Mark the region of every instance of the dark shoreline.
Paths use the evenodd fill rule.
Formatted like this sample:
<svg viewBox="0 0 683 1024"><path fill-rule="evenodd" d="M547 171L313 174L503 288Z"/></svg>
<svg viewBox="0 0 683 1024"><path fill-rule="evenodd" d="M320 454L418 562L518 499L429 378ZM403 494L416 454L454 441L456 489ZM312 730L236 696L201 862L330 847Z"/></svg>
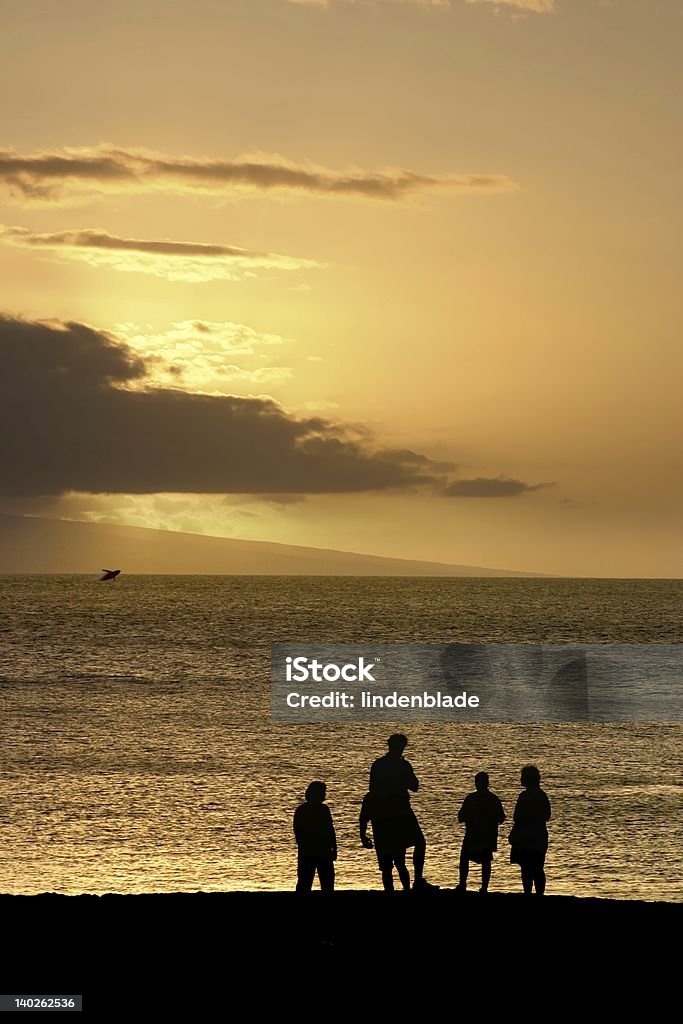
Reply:
<svg viewBox="0 0 683 1024"><path fill-rule="evenodd" d="M140 999L165 999L170 988L182 999L201 988L207 997L227 983L238 987L256 967L269 979L344 971L396 975L398 983L406 966L444 985L454 969L482 981L490 968L502 977L513 977L533 960L534 970L552 974L575 970L580 962L601 965L606 954L640 971L648 960L661 962L669 949L666 936L683 923L683 904L554 896L524 898L523 894L494 893L481 897L475 890L462 897L449 889L427 894L341 891L326 897L317 892L302 897L290 892L255 892L82 896L47 894L36 896L0 896L4 939L0 972L4 991L69 992L89 996L91 1007L106 997L110 1005L133 987L143 990Z"/></svg>

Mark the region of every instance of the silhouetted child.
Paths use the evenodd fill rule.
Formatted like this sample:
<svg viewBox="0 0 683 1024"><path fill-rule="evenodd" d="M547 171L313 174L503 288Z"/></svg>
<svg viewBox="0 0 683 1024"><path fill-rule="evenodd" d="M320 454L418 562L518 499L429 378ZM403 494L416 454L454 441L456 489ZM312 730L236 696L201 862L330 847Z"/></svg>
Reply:
<svg viewBox="0 0 683 1024"><path fill-rule="evenodd" d="M293 821L293 827L298 849L297 892L310 892L317 872L322 892L334 892L335 871L334 862L337 857L337 848L336 835L330 810L325 804L326 786L323 782L315 781L310 783L305 794L305 802L296 809Z"/></svg>
<svg viewBox="0 0 683 1024"><path fill-rule="evenodd" d="M405 861L407 849L404 838L400 833L406 831L401 827L404 817L402 805L396 814L392 815L386 800L380 800L370 792L364 797L361 807L359 822L361 844L367 849L375 848L378 864L382 877L384 891L394 892L393 868L395 867L404 890L410 890L410 876ZM367 835L368 823L372 823L374 843Z"/></svg>
<svg viewBox="0 0 683 1024"><path fill-rule="evenodd" d="M466 892L470 860L481 865L482 878L480 893L487 893L490 880L493 854L497 848L498 826L506 820L503 806L498 796L489 790L489 775L483 771L476 774L474 778L476 789L465 798L458 814L458 821L465 824L466 830L461 850L459 866L459 884L456 891Z"/></svg>
<svg viewBox="0 0 683 1024"><path fill-rule="evenodd" d="M544 870L545 858L548 846L548 834L546 824L551 816L551 804L546 794L540 787L541 777L538 768L532 765L526 765L521 772L521 785L525 788L518 798L514 813L514 824L509 836L509 841L511 845L510 862L520 865L524 894L531 895L534 887L537 895L543 895L546 887L546 878Z"/></svg>

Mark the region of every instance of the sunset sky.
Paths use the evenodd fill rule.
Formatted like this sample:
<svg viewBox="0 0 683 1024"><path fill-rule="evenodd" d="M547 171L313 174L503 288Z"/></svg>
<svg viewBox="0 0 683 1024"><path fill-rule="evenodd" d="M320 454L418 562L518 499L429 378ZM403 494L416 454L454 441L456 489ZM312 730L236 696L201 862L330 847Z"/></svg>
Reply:
<svg viewBox="0 0 683 1024"><path fill-rule="evenodd" d="M396 556L572 575L678 576L682 565L683 204L681 127L683 2L667 0L125 0L109 6L85 0L3 2L0 79L4 99L0 156L0 425L6 440L0 460L0 511L164 528Z"/></svg>

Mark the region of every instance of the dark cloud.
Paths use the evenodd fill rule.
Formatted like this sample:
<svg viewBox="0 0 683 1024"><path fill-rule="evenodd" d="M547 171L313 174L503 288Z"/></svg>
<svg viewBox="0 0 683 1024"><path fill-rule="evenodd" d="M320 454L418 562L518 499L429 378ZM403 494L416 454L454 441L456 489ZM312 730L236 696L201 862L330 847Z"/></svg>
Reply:
<svg viewBox="0 0 683 1024"><path fill-rule="evenodd" d="M470 174L423 175L402 168L371 172L361 170L339 172L309 164L296 164L278 156L239 157L233 160L196 159L188 157L174 158L148 151L99 146L81 149L20 155L11 150L0 150L0 180L14 198L23 201L58 201L63 198L86 196L95 192L146 192L151 190L228 195L246 189L397 201L423 190L436 188L460 191L503 191L516 187L507 176L496 174Z"/></svg>
<svg viewBox="0 0 683 1024"><path fill-rule="evenodd" d="M409 453L376 451L366 439L358 440L343 426L318 417L296 419L268 399L205 395L145 387L146 363L122 343L81 323L45 323L0 316L0 432L4 440L0 454L0 493L9 496L58 495L68 491L92 493L245 493L274 495L352 492L404 488L437 481L434 465Z"/></svg>
<svg viewBox="0 0 683 1024"><path fill-rule="evenodd" d="M487 498L512 497L554 486L553 482L545 482L534 484L529 484L516 479L501 476L493 478L479 477L471 479L462 479L451 482L441 493L446 497L465 498Z"/></svg>
<svg viewBox="0 0 683 1024"><path fill-rule="evenodd" d="M120 237L98 229L85 229L46 233L36 233L22 228L8 227L0 230L2 236L26 246L53 248L61 247L121 251L173 257L230 258L259 261L274 261L290 259L271 253L248 250L240 247L198 242L180 242L169 240L149 240ZM312 261L301 261L305 264L312 265Z"/></svg>
<svg viewBox="0 0 683 1024"><path fill-rule="evenodd" d="M284 493L274 494L262 493L255 497L252 495L233 495L227 496L223 499L231 508L235 508L243 504L253 505L255 502L278 506L291 505L297 505L306 502L307 498L306 494L292 494Z"/></svg>
<svg viewBox="0 0 683 1024"><path fill-rule="evenodd" d="M298 270L322 266L311 260L294 258L273 253L248 250L240 247L210 243L144 239L120 237L100 229L89 228L46 233L35 232L24 228L0 225L0 240L7 244L35 251L45 258L56 260L66 259L83 261L94 266L103 266L119 270L149 273L175 280L203 281L223 278L236 279L241 272L251 272L263 269Z"/></svg>

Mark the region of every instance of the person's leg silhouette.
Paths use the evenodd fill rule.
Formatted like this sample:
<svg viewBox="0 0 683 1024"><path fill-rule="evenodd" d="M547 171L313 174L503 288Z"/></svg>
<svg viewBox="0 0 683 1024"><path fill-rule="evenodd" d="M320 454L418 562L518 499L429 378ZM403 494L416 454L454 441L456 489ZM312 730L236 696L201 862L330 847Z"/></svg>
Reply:
<svg viewBox="0 0 683 1024"><path fill-rule="evenodd" d="M537 896L538 895L544 895L546 886L546 876L542 867L536 871L534 878L534 883Z"/></svg>
<svg viewBox="0 0 683 1024"><path fill-rule="evenodd" d="M469 872L469 860L467 855L463 852L461 852L459 863L459 883L457 887L459 891L465 891L467 887L467 883Z"/></svg>
<svg viewBox="0 0 683 1024"><path fill-rule="evenodd" d="M393 859L391 855L383 854L379 854L378 861L382 878L383 887L385 891L390 892L394 891L393 870Z"/></svg>
<svg viewBox="0 0 683 1024"><path fill-rule="evenodd" d="M311 892L316 870L316 858L304 855L300 855L298 859L298 866L297 873L298 879L296 888L296 892Z"/></svg>
<svg viewBox="0 0 683 1024"><path fill-rule="evenodd" d="M394 861L400 881L404 890L410 890L410 875L405 862L405 850L404 852L394 855Z"/></svg>
<svg viewBox="0 0 683 1024"><path fill-rule="evenodd" d="M318 859L317 868L322 893L329 893L334 891L335 877L335 872L334 861L330 858L325 857Z"/></svg>
<svg viewBox="0 0 683 1024"><path fill-rule="evenodd" d="M413 853L414 879L413 886L419 886L423 881L423 877L426 854L426 842L420 829L419 831L419 837L415 843Z"/></svg>

